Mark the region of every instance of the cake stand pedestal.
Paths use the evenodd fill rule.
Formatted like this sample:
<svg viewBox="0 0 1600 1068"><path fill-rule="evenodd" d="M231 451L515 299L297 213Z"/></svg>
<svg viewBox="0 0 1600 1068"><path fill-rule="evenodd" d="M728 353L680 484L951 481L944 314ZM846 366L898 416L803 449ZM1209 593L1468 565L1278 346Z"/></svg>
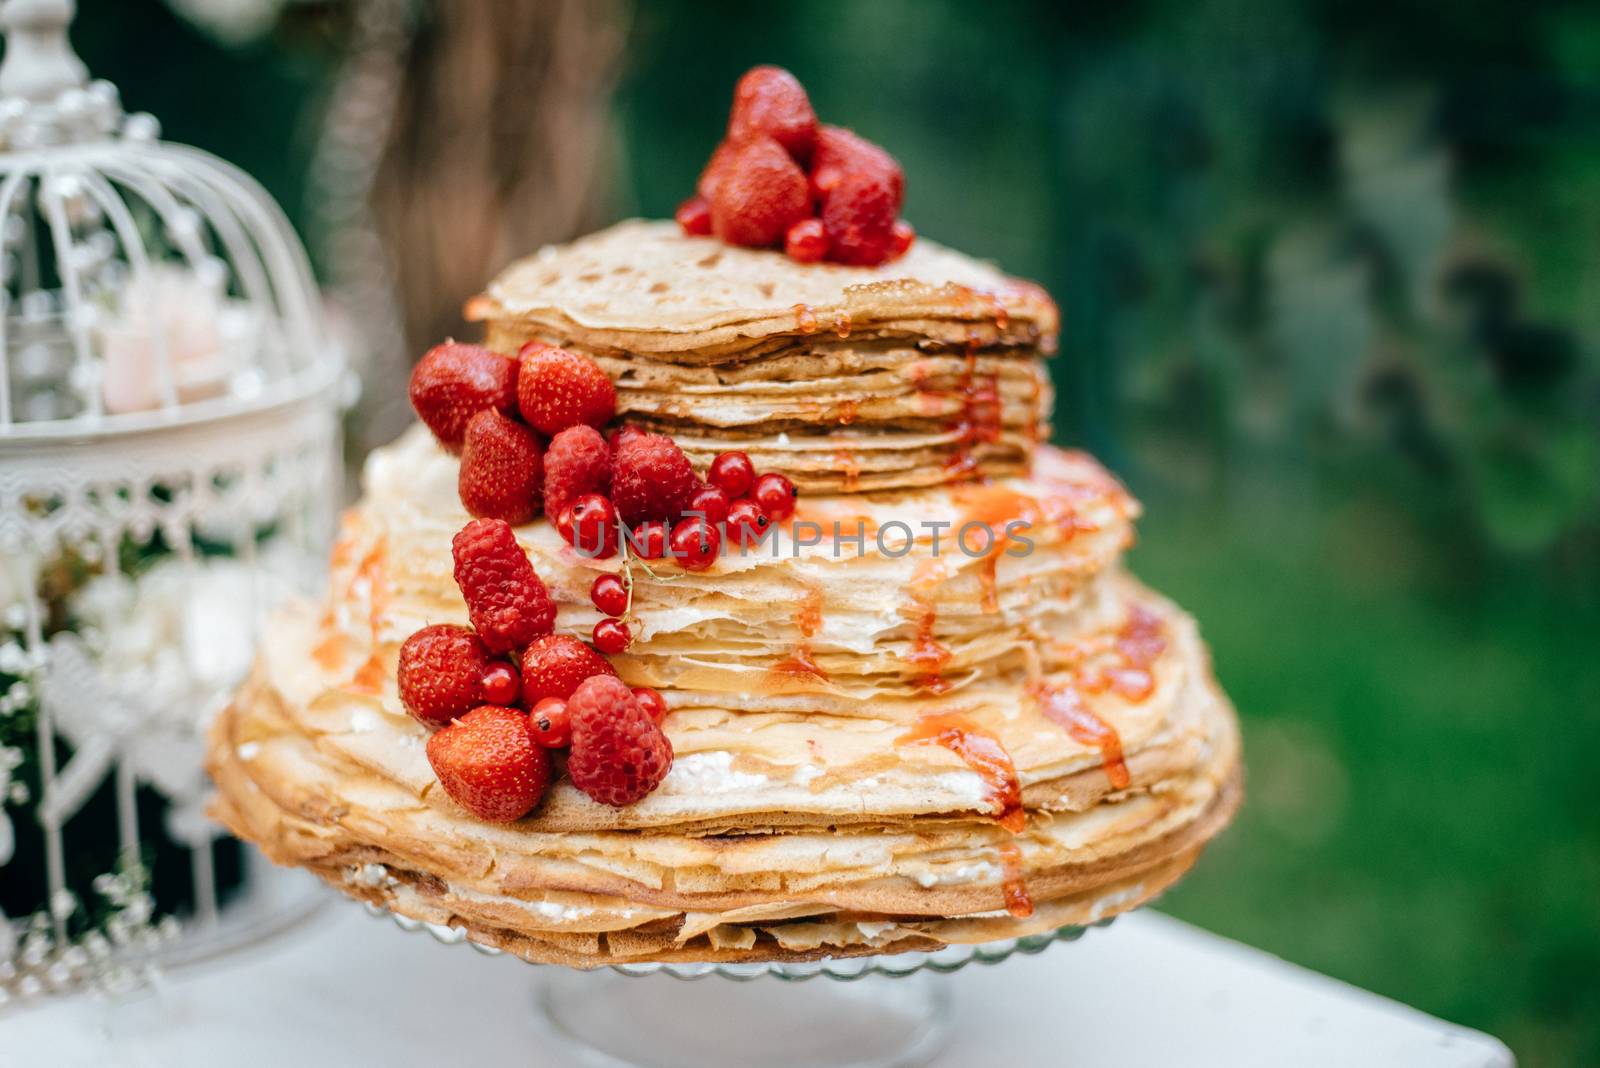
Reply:
<svg viewBox="0 0 1600 1068"><path fill-rule="evenodd" d="M996 964L1016 954L1035 954L1060 941L1077 940L1088 928L1072 925L1046 933L973 946L950 946L938 951L788 963L742 964L628 964L589 971L543 966L535 1007L542 1028L574 1062L589 1068L775 1068L905 1068L925 1064L941 1051L950 1035L950 993L941 976L971 964ZM406 931L425 932L444 944L466 944L490 956L501 952L470 941L462 929L423 923L368 905L370 915L389 918Z"/></svg>

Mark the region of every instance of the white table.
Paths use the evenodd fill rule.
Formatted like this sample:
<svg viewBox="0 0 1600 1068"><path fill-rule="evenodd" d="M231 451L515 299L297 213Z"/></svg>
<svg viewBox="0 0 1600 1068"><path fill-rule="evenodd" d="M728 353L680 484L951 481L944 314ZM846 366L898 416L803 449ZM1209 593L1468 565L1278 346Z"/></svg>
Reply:
<svg viewBox="0 0 1600 1068"><path fill-rule="evenodd" d="M379 1065L395 1068L566 1066L540 1041L529 1005L535 971L510 958L490 959L461 946L444 946L338 902L275 944L174 973L154 993L120 1004L87 997L62 999L0 1017L0 1067L9 1068L141 1067L155 1068L310 1068ZM1206 1066L1406 1066L1410 1068L1487 1068L1514 1064L1502 1043L1146 910L1035 957L1017 957L995 967L970 967L948 978L956 999L955 1040L935 1065Z"/></svg>

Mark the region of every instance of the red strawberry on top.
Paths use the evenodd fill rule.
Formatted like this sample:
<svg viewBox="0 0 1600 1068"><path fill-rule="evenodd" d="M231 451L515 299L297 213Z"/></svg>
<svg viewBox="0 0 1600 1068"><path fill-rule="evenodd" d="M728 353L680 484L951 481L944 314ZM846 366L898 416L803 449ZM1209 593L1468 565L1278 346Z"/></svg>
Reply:
<svg viewBox="0 0 1600 1068"><path fill-rule="evenodd" d="M523 817L538 804L551 778L548 752L536 744L527 715L517 710L487 705L472 710L429 737L426 755L443 789L457 803L478 818L492 822L511 822Z"/></svg>
<svg viewBox="0 0 1600 1068"><path fill-rule="evenodd" d="M697 196L706 202L708 208L722 176L726 173L730 162L735 154L737 145L725 139L717 145L697 181L696 190Z"/></svg>
<svg viewBox="0 0 1600 1068"><path fill-rule="evenodd" d="M898 215L904 197L904 175L899 165L890 154L879 146L847 129L823 124L818 130L811 174L811 185L814 196L823 203L846 174L873 174L882 177L887 184L893 200L894 214Z"/></svg>
<svg viewBox="0 0 1600 1068"><path fill-rule="evenodd" d="M674 216L684 233L693 236L708 236L712 231L709 205L703 197L696 195L685 200L678 206Z"/></svg>
<svg viewBox="0 0 1600 1068"><path fill-rule="evenodd" d="M484 645L499 654L524 645L551 631L556 613L556 606L507 522L497 519L475 519L460 530L453 539L454 577L466 601L470 619Z"/></svg>
<svg viewBox="0 0 1600 1068"><path fill-rule="evenodd" d="M780 243L791 226L810 214L810 196L805 174L779 143L770 137L758 136L738 145L720 169L710 200L713 234L728 243L757 248L771 247Z"/></svg>
<svg viewBox="0 0 1600 1068"><path fill-rule="evenodd" d="M495 410L484 410L474 416L467 426L458 473L458 495L464 507L472 516L502 519L511 524L524 524L540 513L544 482L543 452L538 436L525 425Z"/></svg>
<svg viewBox="0 0 1600 1068"><path fill-rule="evenodd" d="M584 356L540 342L532 342L522 348L516 391L518 405L524 418L534 428L550 437L575 425L602 426L615 415L616 393L613 383L599 366Z"/></svg>
<svg viewBox="0 0 1600 1068"><path fill-rule="evenodd" d="M523 704L529 708L546 698L569 699L582 682L596 675L616 675L611 663L577 638L567 634L552 634L535 639L522 654L521 668Z"/></svg>
<svg viewBox="0 0 1600 1068"><path fill-rule="evenodd" d="M619 437L614 447L610 498L620 518L630 527L646 520L676 520L701 486L688 459L672 439L663 435L644 432L634 432Z"/></svg>
<svg viewBox="0 0 1600 1068"><path fill-rule="evenodd" d="M895 253L897 241L894 229L898 210L898 205L885 175L869 171L845 172L824 200L821 219L827 236L829 258L840 263L859 266L876 266L886 261Z"/></svg>
<svg viewBox="0 0 1600 1068"><path fill-rule="evenodd" d="M595 801L618 808L635 803L653 791L668 774L674 758L670 741L624 682L612 676L596 676L581 684L567 703L571 734L571 746L567 768L573 784Z"/></svg>
<svg viewBox="0 0 1600 1068"><path fill-rule="evenodd" d="M517 363L481 346L447 341L429 350L413 369L409 384L409 397L414 410L444 446L452 451L460 451L468 421L479 412L489 408L508 413L516 412L517 392Z"/></svg>
<svg viewBox="0 0 1600 1068"><path fill-rule="evenodd" d="M420 629L405 640L399 652L397 679L400 700L408 713L427 726L440 727L487 701L483 682L493 663L489 651L470 629L450 624L434 624Z"/></svg>
<svg viewBox="0 0 1600 1068"><path fill-rule="evenodd" d="M746 72L736 85L727 134L727 141L737 143L762 135L772 137L794 158L802 164L810 159L818 127L816 116L805 90L792 73L775 66L757 66Z"/></svg>
<svg viewBox="0 0 1600 1068"><path fill-rule="evenodd" d="M548 514L557 515L578 497L590 493L607 494L611 483L612 467L611 447L597 430L587 424L564 429L554 437L544 455L544 503Z"/></svg>

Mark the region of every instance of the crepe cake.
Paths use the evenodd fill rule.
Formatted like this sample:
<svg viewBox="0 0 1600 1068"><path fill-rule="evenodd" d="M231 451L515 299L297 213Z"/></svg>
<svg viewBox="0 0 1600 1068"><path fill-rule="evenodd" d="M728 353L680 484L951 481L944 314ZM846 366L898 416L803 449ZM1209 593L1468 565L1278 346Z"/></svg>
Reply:
<svg viewBox="0 0 1600 1068"><path fill-rule="evenodd" d="M670 431L699 466L733 446L802 487L793 522L751 552L724 552L708 570L690 573L666 561L633 579L634 642L611 661L626 683L660 690L675 763L657 790L627 807L601 806L560 778L530 815L509 825L478 821L441 791L424 754L427 731L401 708L394 677L399 644L421 624L466 621L466 605L451 578L450 538L469 518L456 497L457 459L418 426L368 460L363 498L343 519L326 600L285 610L267 629L253 676L215 725L210 752L218 819L280 863L305 867L348 894L533 960L585 967L639 961L766 961L938 949L1099 921L1151 899L1181 875L1229 820L1241 796L1238 728L1191 619L1120 568L1139 506L1090 456L1045 445L1052 402L1043 360L1055 350L1058 311L1041 289L928 241L877 269L805 263L635 220L515 263L468 305L491 347L508 355L535 338L594 358L614 380L625 419ZM596 575L623 563L578 555L542 517L514 531L557 603L556 631L586 633L601 617L586 596Z"/></svg>

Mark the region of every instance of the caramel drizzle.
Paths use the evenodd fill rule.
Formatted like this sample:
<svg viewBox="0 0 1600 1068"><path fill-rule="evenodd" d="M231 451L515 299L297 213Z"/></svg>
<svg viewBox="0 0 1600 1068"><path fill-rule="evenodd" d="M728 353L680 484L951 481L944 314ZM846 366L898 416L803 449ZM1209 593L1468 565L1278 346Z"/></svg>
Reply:
<svg viewBox="0 0 1600 1068"><path fill-rule="evenodd" d="M803 335L809 335L815 333L818 327L817 321L814 310L807 304L800 303L793 306L796 322L796 328Z"/></svg>
<svg viewBox="0 0 1600 1068"><path fill-rule="evenodd" d="M1005 842L998 847L1003 876L1002 890L1005 907L1008 913L1017 919L1025 919L1033 914L1034 906L1023 876L1023 867L1020 849L1014 842Z"/></svg>
<svg viewBox="0 0 1600 1068"><path fill-rule="evenodd" d="M1103 768L1113 789L1126 789L1130 784L1131 778L1124 756L1120 737L1115 729L1086 707L1078 690L1074 686L1036 684L1031 688L1043 715L1064 728L1075 741L1097 747L1101 752Z"/></svg>
<svg viewBox="0 0 1600 1068"><path fill-rule="evenodd" d="M958 713L946 712L923 716L911 730L896 740L898 744L935 743L954 753L982 778L989 792L990 800L1001 809L995 821L1013 834L1020 833L1026 822L1026 813L1022 806L1021 786L1012 759L997 737Z"/></svg>
<svg viewBox="0 0 1600 1068"><path fill-rule="evenodd" d="M934 638L938 618L937 605L937 591L947 574L944 564L939 559L929 558L920 562L913 577L910 590L912 598L919 610L917 631L910 651L904 659L920 672L919 686L940 695L949 690L950 685L942 674L952 655L948 649Z"/></svg>
<svg viewBox="0 0 1600 1068"><path fill-rule="evenodd" d="M817 664L813 656L809 640L820 631L823 620L823 596L820 587L808 586L794 617L794 622L802 637L789 657L773 665L770 670L771 675L782 678L801 679L809 678L825 682L831 677Z"/></svg>

